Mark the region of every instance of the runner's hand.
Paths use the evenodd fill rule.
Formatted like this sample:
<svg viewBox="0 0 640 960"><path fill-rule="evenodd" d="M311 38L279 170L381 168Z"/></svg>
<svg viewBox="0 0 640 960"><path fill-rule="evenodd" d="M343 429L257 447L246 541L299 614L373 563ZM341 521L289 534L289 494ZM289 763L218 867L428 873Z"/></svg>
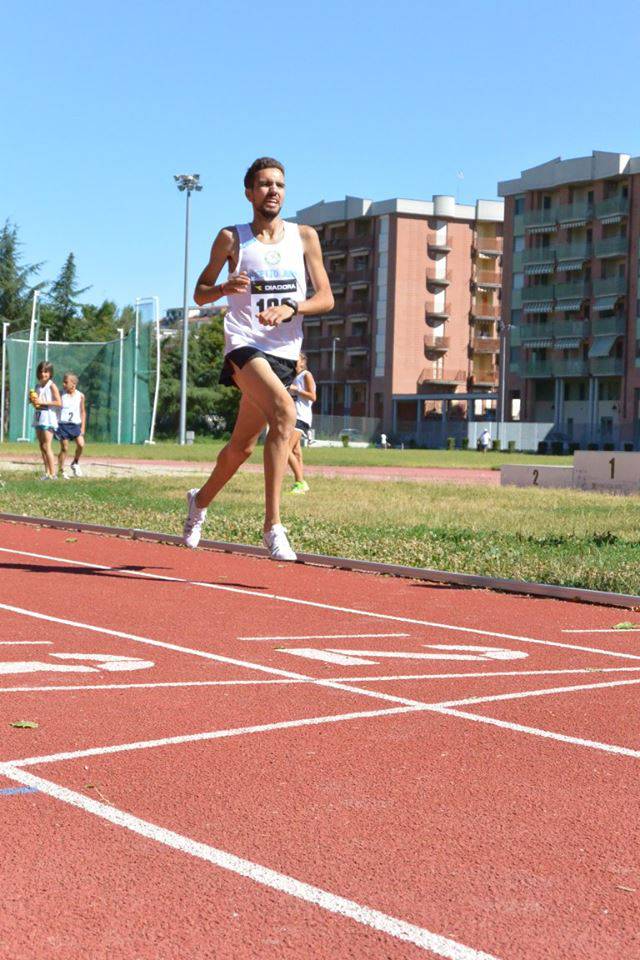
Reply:
<svg viewBox="0 0 640 960"><path fill-rule="evenodd" d="M291 306L284 305L270 308L258 314L258 319L261 325L267 326L276 327L292 319L293 313Z"/></svg>
<svg viewBox="0 0 640 960"><path fill-rule="evenodd" d="M224 292L225 295L246 293L250 285L250 278L246 272L242 272L238 274L232 274L228 279L223 282Z"/></svg>

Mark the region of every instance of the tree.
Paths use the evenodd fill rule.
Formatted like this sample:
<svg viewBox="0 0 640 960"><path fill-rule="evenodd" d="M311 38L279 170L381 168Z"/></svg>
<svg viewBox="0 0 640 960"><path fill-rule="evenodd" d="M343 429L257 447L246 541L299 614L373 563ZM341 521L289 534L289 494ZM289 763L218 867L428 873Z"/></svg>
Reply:
<svg viewBox="0 0 640 960"><path fill-rule="evenodd" d="M52 284L45 304L41 312L42 324L48 327L50 336L52 340L76 341L86 339L86 331L79 312L80 305L78 299L90 287L80 288L76 287L77 271L74 254L70 252L57 278Z"/></svg>
<svg viewBox="0 0 640 960"><path fill-rule="evenodd" d="M213 317L209 323L190 331L187 394L187 428L206 434L228 432L233 428L238 410L240 395L236 389L218 385L218 380L224 357L224 338L222 317ZM158 408L158 432L166 436L174 436L178 433L179 419L182 345L180 337L165 341L162 353L160 388Z"/></svg>
<svg viewBox="0 0 640 960"><path fill-rule="evenodd" d="M31 278L39 272L42 264L24 264L21 258L17 227L7 220L0 232L0 316L10 323L13 330L30 325L31 307L34 290L43 288L45 283L31 284Z"/></svg>

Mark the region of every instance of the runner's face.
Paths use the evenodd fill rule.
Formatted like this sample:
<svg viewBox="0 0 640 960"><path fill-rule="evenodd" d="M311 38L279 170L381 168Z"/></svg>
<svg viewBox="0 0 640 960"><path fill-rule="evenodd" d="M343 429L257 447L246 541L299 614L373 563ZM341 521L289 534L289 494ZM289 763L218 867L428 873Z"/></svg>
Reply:
<svg viewBox="0 0 640 960"><path fill-rule="evenodd" d="M246 191L248 198L252 204L256 213L259 213L268 220L273 220L278 216L283 205L285 193L285 184L283 172L276 168L267 168L258 172L255 177L252 189Z"/></svg>
<svg viewBox="0 0 640 960"><path fill-rule="evenodd" d="M65 379L63 382L63 386L68 394L74 394L76 387L76 383L72 380Z"/></svg>

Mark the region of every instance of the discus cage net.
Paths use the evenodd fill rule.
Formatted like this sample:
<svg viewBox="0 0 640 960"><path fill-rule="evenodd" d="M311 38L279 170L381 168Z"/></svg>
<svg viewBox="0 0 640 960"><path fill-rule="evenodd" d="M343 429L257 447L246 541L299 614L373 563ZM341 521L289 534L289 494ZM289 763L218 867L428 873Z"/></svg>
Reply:
<svg viewBox="0 0 640 960"><path fill-rule="evenodd" d="M154 434L159 385L159 306L157 297L139 298L135 305L135 322L127 333L120 329L118 339L102 342L64 342L50 340L46 329L41 329L39 299L36 293L33 303L30 328L5 335L2 348L2 381L0 388L2 402L0 438L12 441L34 441L33 410L29 402L29 390L35 386L37 365L44 360L54 365L54 381L60 390L64 374L71 371L79 378L78 389L84 394L87 414L86 435L90 441L123 444L154 442Z"/></svg>

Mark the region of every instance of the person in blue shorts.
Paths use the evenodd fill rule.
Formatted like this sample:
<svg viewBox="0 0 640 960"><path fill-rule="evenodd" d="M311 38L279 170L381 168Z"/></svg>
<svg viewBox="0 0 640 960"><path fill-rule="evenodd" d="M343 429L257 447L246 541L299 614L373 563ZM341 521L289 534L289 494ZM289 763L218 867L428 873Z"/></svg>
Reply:
<svg viewBox="0 0 640 960"><path fill-rule="evenodd" d="M60 443L60 451L58 457L59 474L64 479L70 479L69 475L65 473L64 468L70 439L75 441L75 453L71 466L71 476L82 477L82 472L79 462L85 447L86 411L84 394L77 389L78 378L72 371L64 374L59 423L56 436Z"/></svg>

